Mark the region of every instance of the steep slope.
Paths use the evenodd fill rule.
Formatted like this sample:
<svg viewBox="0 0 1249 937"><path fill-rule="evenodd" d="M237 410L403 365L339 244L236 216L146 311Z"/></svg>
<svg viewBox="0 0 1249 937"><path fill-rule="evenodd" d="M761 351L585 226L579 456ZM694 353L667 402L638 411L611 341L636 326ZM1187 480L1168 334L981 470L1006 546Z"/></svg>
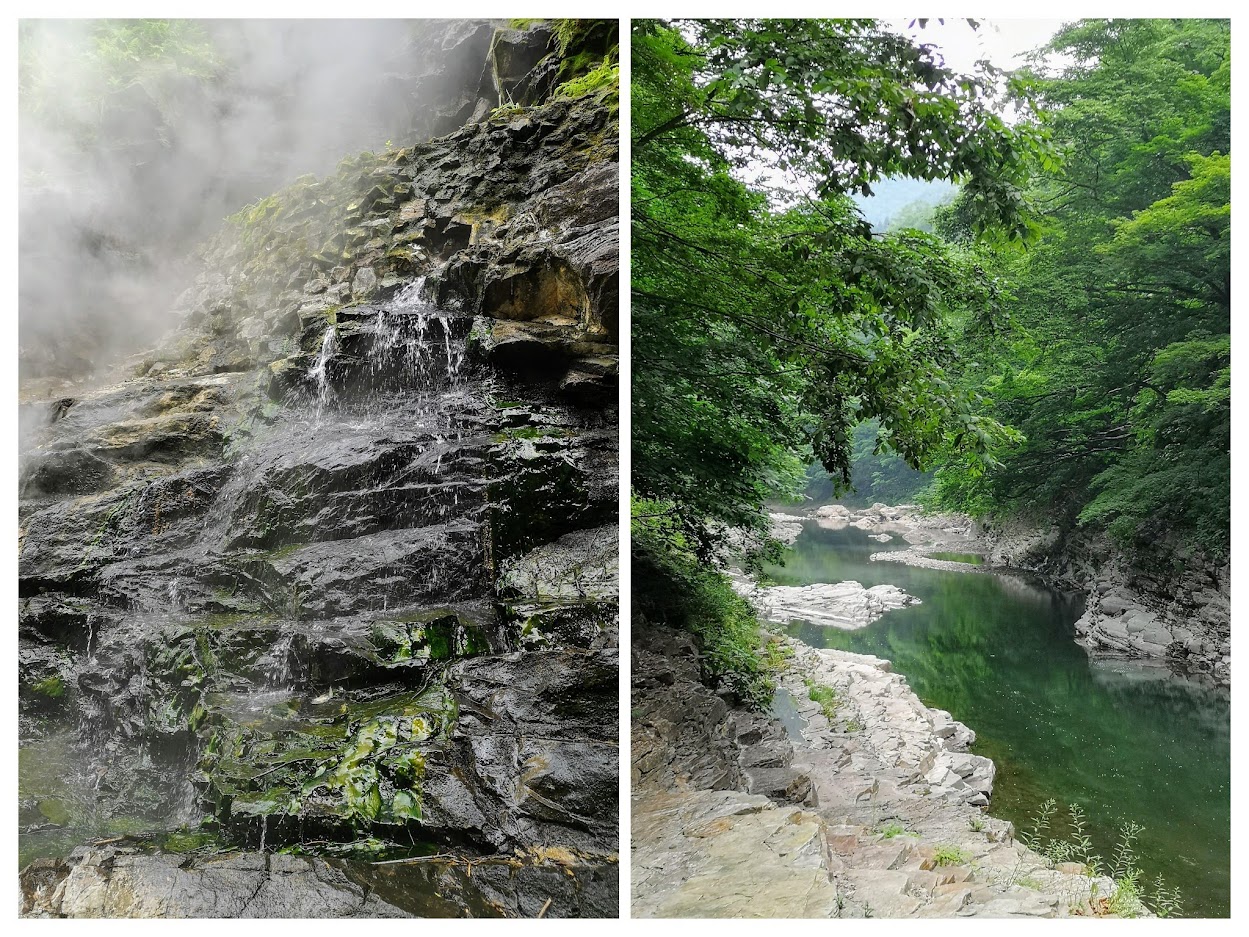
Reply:
<svg viewBox="0 0 1249 937"><path fill-rule="evenodd" d="M221 888L211 856L221 850L266 853L228 882L251 894L274 870L267 854L279 849L321 856L407 914L615 914L617 829L617 600L616 489L617 125L610 88L571 98L547 78L525 105L476 114L459 131L407 149L346 159L332 178L305 178L235 216L206 251L203 273L177 303L182 324L125 379L76 396L24 400L20 564L23 860L42 856L24 872L25 914L206 914L203 900L165 906L123 895L75 902L102 867L107 890L161 881L160 856L190 850L179 888ZM497 31L482 69L500 83L521 66L495 59L506 42L531 50L524 66L549 77L562 63L544 27ZM244 913L237 901L210 901L223 915ZM292 914L281 901L245 913ZM74 845L105 840L119 857ZM294 871L328 882L332 875L301 867Z"/></svg>

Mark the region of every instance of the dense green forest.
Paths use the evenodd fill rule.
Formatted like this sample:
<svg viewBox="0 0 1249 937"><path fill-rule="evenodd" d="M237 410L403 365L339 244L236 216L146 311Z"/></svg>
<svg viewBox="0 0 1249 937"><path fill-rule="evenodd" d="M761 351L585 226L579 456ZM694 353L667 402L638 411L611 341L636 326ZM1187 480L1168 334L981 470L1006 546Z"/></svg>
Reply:
<svg viewBox="0 0 1249 937"><path fill-rule="evenodd" d="M1230 27L1226 21L1138 20L1072 24L1058 33L1048 47L1075 60L1060 72L1031 82L1062 156L1061 163L1032 177L1028 193L1035 233L1026 252L978 251L1010 293L1010 320L999 333L967 333L961 382L984 398L981 412L1016 429L1020 437L994 454L1001 467L986 474L956 459L938 470L937 502L970 511L1046 515L1064 524L1103 526L1126 547L1169 534L1218 558L1227 555L1229 531L1230 357ZM970 246L972 233L959 222L958 206L944 217L944 233Z"/></svg>
<svg viewBox="0 0 1249 937"><path fill-rule="evenodd" d="M769 552L761 506L800 490L816 465L830 496L899 477L910 495L919 469L931 505L1104 530L1128 548L1166 536L1170 548L1224 556L1228 542L1230 119L1229 23L1197 20L1086 21L1067 25L1018 73L954 74L935 51L866 20L651 21L633 25L633 454L635 609L643 619L665 620L702 634L713 669L748 699L766 694L766 671L750 653L750 618L716 572L716 558L745 531L757 556ZM959 196L929 215L913 205L876 231L854 200L897 178L955 182Z"/></svg>

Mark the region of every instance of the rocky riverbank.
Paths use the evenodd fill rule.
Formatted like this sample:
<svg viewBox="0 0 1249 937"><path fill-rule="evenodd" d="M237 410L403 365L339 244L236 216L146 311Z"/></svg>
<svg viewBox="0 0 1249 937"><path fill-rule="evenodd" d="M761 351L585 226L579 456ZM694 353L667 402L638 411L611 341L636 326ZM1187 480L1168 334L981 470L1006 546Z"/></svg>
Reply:
<svg viewBox="0 0 1249 937"><path fill-rule="evenodd" d="M784 658L773 713L767 717L737 708L701 682L698 651L690 636L654 627L633 634L633 915L640 917L1051 917L1103 913L1114 884L1074 864L1056 866L1015 840L1012 825L984 814L995 772L991 760L966 752L975 735L944 712L926 709L887 660L810 647L790 638L772 637L772 656Z"/></svg>
<svg viewBox="0 0 1249 937"><path fill-rule="evenodd" d="M905 549L886 549L872 555L872 560L956 571L1020 571L1042 575L1056 585L1085 596L1085 611L1076 624L1076 639L1092 656L1123 656L1162 663L1180 673L1202 677L1224 686L1230 685L1230 567L1215 568L1196 559L1190 568L1174 568L1141 560L1132 562L1104 536L1070 533L1064 536L1057 528L1042 529L1024 524L983 525L962 514L924 514L916 505L877 505L855 510L838 504L813 507L801 514L770 514L774 537L791 543L806 520L830 529L857 527L882 543L905 543ZM979 561L980 565L943 558L942 553Z"/></svg>
<svg viewBox="0 0 1249 937"><path fill-rule="evenodd" d="M823 583L800 586L760 586L741 576L733 576L734 589L750 601L764 620L783 624L799 618L818 625L853 630L865 627L890 610L918 604L920 600L895 586L886 584L867 588L857 582Z"/></svg>

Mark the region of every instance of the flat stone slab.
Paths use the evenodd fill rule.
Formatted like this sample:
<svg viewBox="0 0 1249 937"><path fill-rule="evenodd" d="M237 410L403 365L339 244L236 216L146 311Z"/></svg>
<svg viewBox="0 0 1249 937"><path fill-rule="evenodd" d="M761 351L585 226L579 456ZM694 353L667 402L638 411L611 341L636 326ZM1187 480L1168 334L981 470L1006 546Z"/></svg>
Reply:
<svg viewBox="0 0 1249 937"><path fill-rule="evenodd" d="M794 586L751 587L739 581L738 589L756 608L763 618L780 623L801 619L815 624L847 630L856 630L866 627L891 610L921 603L919 599L892 585L880 585L867 588L855 581Z"/></svg>
<svg viewBox="0 0 1249 937"><path fill-rule="evenodd" d="M837 890L830 878L824 840L825 824L817 814L797 807L782 807L761 796L732 791L644 792L633 798L633 917L789 918L832 917L837 911Z"/></svg>
<svg viewBox="0 0 1249 937"><path fill-rule="evenodd" d="M189 859L185 856L132 854L111 848L86 848L65 859L38 859L21 873L21 915L27 917L86 918L391 918L411 916L350 880L343 872L323 860L307 857L241 852L218 857Z"/></svg>

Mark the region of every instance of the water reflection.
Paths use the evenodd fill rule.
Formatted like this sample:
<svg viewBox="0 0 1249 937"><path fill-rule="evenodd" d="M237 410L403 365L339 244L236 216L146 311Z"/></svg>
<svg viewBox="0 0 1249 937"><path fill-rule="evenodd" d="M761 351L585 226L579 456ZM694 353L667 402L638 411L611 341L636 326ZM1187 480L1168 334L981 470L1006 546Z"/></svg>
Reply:
<svg viewBox="0 0 1249 937"><path fill-rule="evenodd" d="M1080 804L1094 823L1094 839L1105 857L1110 855L1118 822L1130 819L1147 827L1140 839L1141 862L1149 878L1160 872L1186 895L1186 914L1225 916L1230 910L1229 855L1229 703L1226 693L1175 676L1157 666L1128 661L1092 661L1071 638L1080 603L1024 577L927 569L869 561L869 554L897 547L876 543L855 527L832 531L809 522L788 556L785 566L767 570L775 581L794 585L855 579L868 586L890 582L919 597L923 604L889 612L872 626L852 633L795 621L787 630L807 643L888 657L926 703L946 709L978 732L977 751L997 760L999 770L992 811L1025 829L1038 804L1049 797Z"/></svg>

